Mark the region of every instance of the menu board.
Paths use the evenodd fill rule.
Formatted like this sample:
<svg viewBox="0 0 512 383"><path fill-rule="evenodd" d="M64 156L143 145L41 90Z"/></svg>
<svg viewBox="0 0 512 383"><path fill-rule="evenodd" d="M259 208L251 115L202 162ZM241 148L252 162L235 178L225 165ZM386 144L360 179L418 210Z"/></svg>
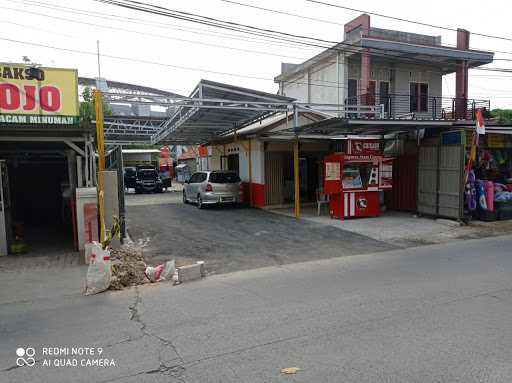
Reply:
<svg viewBox="0 0 512 383"><path fill-rule="evenodd" d="M326 162L325 165L325 180L328 181L339 181L341 177L341 173L340 162Z"/></svg>

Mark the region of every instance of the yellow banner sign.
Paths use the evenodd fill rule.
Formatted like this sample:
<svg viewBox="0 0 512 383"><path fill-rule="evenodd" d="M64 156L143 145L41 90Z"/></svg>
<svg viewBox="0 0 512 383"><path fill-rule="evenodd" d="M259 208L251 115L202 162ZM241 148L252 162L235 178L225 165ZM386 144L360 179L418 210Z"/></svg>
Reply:
<svg viewBox="0 0 512 383"><path fill-rule="evenodd" d="M78 87L78 77L77 70L71 69L36 67L23 64L0 64L0 123L35 124L72 124L78 122L79 110Z"/></svg>

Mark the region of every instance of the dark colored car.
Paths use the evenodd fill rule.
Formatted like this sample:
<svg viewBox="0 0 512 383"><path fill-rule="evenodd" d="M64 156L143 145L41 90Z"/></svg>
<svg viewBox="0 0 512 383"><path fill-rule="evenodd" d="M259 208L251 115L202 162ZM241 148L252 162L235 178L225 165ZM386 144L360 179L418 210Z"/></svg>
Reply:
<svg viewBox="0 0 512 383"><path fill-rule="evenodd" d="M126 189L135 188L136 186L136 168L134 167L125 167L124 170L124 185Z"/></svg>
<svg viewBox="0 0 512 383"><path fill-rule="evenodd" d="M137 193L148 193L155 192L159 193L163 192L164 185L157 171L154 167L148 166L137 166L136 170L135 191Z"/></svg>

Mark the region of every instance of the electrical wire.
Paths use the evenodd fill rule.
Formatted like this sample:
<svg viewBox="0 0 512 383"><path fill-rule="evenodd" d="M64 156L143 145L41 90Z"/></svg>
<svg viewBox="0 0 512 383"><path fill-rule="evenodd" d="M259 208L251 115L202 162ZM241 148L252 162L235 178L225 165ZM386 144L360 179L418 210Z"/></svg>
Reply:
<svg viewBox="0 0 512 383"><path fill-rule="evenodd" d="M433 28L451 31L457 31L457 29L449 27L441 26L412 20L398 17L391 16L369 11L358 9L330 3L318 0L304 0L311 3L315 3L321 5L349 10L362 13L366 13L372 15L390 19L398 21L416 24ZM512 41L512 37L506 37L487 34L480 33L476 32L470 32L474 35L483 37L496 39L508 41Z"/></svg>
<svg viewBox="0 0 512 383"><path fill-rule="evenodd" d="M290 16L307 20L318 22L335 25L340 26L344 26L344 24L336 22L323 19L315 18L301 15L293 13L282 11L261 7L249 4L239 2L230 0L219 0L219 1L232 4L251 8L265 11L283 15Z"/></svg>
<svg viewBox="0 0 512 383"><path fill-rule="evenodd" d="M344 26L344 24L332 22L327 20L309 17L297 14L286 12L268 8L260 7L245 3L229 0L219 0L219 1L227 3L241 6L260 10L268 12L290 16L305 19L313 20L319 22ZM500 53L510 55L512 55L512 52L508 51L501 51L493 50L494 53ZM369 12L359 11L352 8L346 7L347 9L366 13L371 13ZM480 48L472 48L475 50L480 50L485 51L488 49ZM433 25L429 24L423 24L429 26L434 27ZM455 29L447 29L453 31L458 31ZM500 59L496 58L493 60L504 60ZM400 21L404 21L403 19L399 19ZM413 20L409 22L414 23ZM457 46L451 45L455 48Z"/></svg>
<svg viewBox="0 0 512 383"><path fill-rule="evenodd" d="M107 29L154 37L169 40L207 46L224 49L233 50L249 53L253 53L263 55L304 60L306 57L301 57L277 54L261 51L233 47L217 44L203 42L199 41L177 38L167 36L148 32L144 32L117 27L109 25L104 25L82 21L69 19L57 16L50 15L8 7L2 7L5 9L26 14L31 14L46 17L53 19L85 25Z"/></svg>
<svg viewBox="0 0 512 383"><path fill-rule="evenodd" d="M279 35L278 38L286 37L287 38L292 38L309 40L306 44L333 50L356 53L346 48L339 48L340 45L361 48L357 45L343 42L341 43L309 36L298 35L270 29L262 28L230 21L221 20L216 18L194 14L189 12L179 11L156 5L134 0L92 0L98 2L113 5L129 9L145 12L152 13L188 21L205 24L218 27L231 29L236 28L246 33L252 33L255 31L258 33L265 33L269 36L274 36ZM431 62L424 60L406 60L402 57L398 57L404 61L413 62L420 62L423 64L432 65ZM378 54L372 53L368 54L375 56L391 56L398 59L397 55L392 55L385 53ZM331 47L319 45L319 42L323 43L336 44ZM385 52L394 51L388 49L376 49ZM498 59L505 61L512 61L512 59Z"/></svg>
<svg viewBox="0 0 512 383"><path fill-rule="evenodd" d="M182 70L209 73L227 76L261 80L274 80L273 78L231 73L226 72L214 71L208 69L174 65L170 64L147 60L138 59L127 57L111 55L102 55L102 57L117 60L154 65L174 68ZM0 40L8 41L8 42L39 47L68 52L93 56L97 56L97 52L80 50L69 48L60 47L43 44L35 43L0 37ZM347 89L348 87L340 84L334 85L316 84L311 82L291 81L286 81L287 84L308 85L318 87L340 89ZM401 96L407 96L405 93Z"/></svg>
<svg viewBox="0 0 512 383"><path fill-rule="evenodd" d="M119 56L103 55L105 57L121 60L126 60L150 64L167 66L172 67L179 69L199 71L230 76L239 77L258 79L265 80L274 80L271 78L266 78L262 77L245 75L214 71L204 69L180 66L168 64L160 63L152 61L146 60L141 60ZM97 54L94 52L82 51L65 48L49 46L42 44L38 44L25 42L17 40L9 39L2 39L5 40L22 44L28 44L43 47L62 50L70 52L93 55ZM336 84L336 86L331 86L316 84L308 83L309 85L316 86L325 86L335 88L345 88L336 82L330 82ZM307 84L296 81L286 81L286 83ZM320 83L325 81L319 80Z"/></svg>
<svg viewBox="0 0 512 383"><path fill-rule="evenodd" d="M100 18L106 20L112 20L126 23L142 25L165 29L169 29L182 31L188 33L211 36L218 36L232 40L236 40L258 44L271 45L282 47L287 47L295 49L308 49L315 50L318 48L311 48L298 45L294 46L263 38L251 38L251 37L219 32L206 29L181 26L174 24L157 22L138 18L122 16L113 14L107 14L99 12L82 10L82 9L66 7L58 5L44 3L28 0L23 0L17 1L13 0L9 0L8 4L14 3L19 4L29 5L37 7L55 10L60 12L80 15L90 17Z"/></svg>

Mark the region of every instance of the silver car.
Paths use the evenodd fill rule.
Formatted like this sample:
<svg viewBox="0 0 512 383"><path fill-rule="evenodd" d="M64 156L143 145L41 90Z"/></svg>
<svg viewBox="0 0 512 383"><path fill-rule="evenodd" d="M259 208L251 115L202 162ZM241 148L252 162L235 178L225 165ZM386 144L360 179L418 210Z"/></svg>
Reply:
<svg viewBox="0 0 512 383"><path fill-rule="evenodd" d="M235 172L227 171L203 171L194 173L184 185L183 194L183 203L195 202L199 209L203 208L205 204L223 204L228 203L232 204L241 203L243 200L243 193L239 176Z"/></svg>

